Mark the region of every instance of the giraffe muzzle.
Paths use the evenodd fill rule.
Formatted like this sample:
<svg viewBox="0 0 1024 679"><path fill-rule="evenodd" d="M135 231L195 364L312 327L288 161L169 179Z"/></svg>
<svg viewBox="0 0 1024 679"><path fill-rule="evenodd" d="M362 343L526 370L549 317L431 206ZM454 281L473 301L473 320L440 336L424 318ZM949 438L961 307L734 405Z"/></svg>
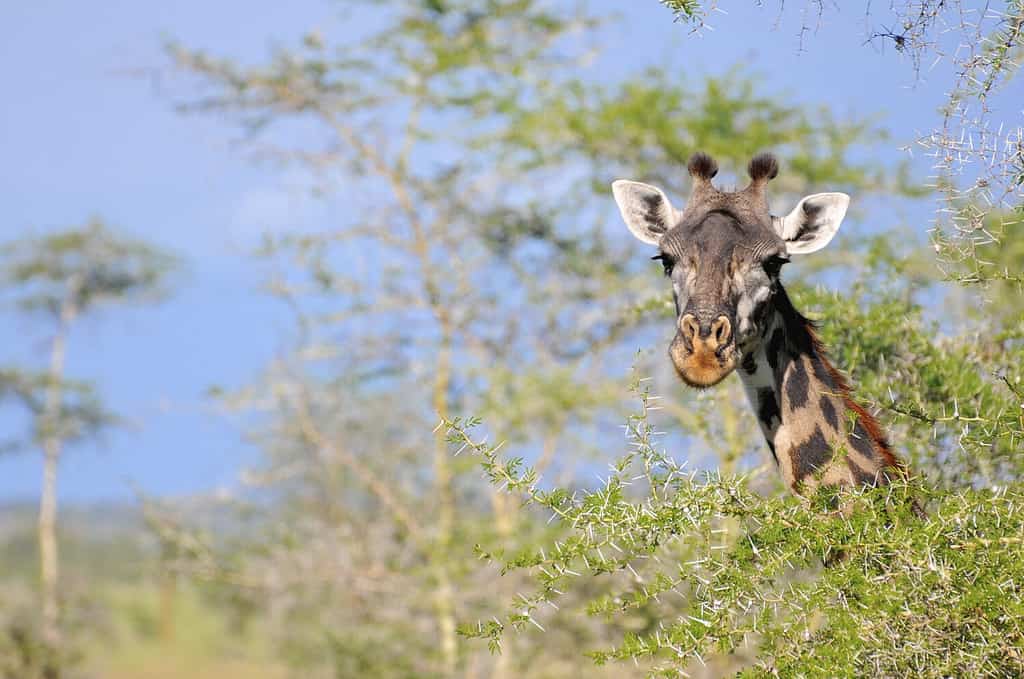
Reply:
<svg viewBox="0 0 1024 679"><path fill-rule="evenodd" d="M677 333L669 349L669 354L676 370L683 381L690 386L698 388L705 388L713 386L723 380L736 366L736 352L732 330L733 324L725 314L708 315L701 318L691 313L686 313L679 319Z"/></svg>

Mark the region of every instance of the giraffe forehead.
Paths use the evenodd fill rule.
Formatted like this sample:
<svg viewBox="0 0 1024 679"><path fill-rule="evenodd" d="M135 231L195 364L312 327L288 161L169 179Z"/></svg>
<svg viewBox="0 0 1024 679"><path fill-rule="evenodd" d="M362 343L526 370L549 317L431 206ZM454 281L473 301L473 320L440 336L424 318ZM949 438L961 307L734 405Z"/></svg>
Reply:
<svg viewBox="0 0 1024 679"><path fill-rule="evenodd" d="M684 221L666 233L660 244L661 251L677 260L691 258L706 266L720 268L724 272L730 263L761 259L783 247L781 239L773 232L756 223L746 222L726 212L712 212L699 221Z"/></svg>

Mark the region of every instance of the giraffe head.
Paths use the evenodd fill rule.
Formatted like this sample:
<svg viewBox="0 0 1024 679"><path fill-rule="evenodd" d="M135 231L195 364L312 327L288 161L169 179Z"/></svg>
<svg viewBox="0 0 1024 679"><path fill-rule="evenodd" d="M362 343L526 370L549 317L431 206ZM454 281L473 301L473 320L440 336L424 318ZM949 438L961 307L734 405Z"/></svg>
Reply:
<svg viewBox="0 0 1024 679"><path fill-rule="evenodd" d="M784 217L773 216L769 211L766 187L779 171L776 159L768 153L755 156L748 165L750 184L738 192L723 191L711 183L718 170L716 162L707 154L695 153L687 166L693 182L692 195L682 210L674 208L660 188L623 179L612 183L613 193L627 226L636 238L660 249L654 259L660 259L672 284L677 316L676 333L668 352L679 375L690 386L704 388L715 385L731 373L740 358L757 350L779 288L780 268L794 255L810 254L826 246L838 230L850 199L843 193L823 193L806 196Z"/></svg>

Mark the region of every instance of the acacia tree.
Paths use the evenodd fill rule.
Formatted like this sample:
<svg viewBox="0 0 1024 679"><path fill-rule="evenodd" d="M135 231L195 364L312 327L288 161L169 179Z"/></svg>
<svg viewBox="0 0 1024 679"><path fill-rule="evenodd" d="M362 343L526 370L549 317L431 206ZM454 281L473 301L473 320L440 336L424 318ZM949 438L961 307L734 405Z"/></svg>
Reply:
<svg viewBox="0 0 1024 679"><path fill-rule="evenodd" d="M252 571L283 576L256 580L287 624L281 626L285 648L333 660L335 673L350 671L454 675L459 667L483 662L460 652L456 620L484 591L465 577L473 553L460 548L482 530L515 531L515 509L496 494L482 497L467 476L473 465L450 457L442 434L429 435L439 418L517 361L512 353L534 352L538 374L559 361L529 330L545 322L516 312L522 301L504 296L525 273L493 255L505 236L481 237L479 225L516 223L521 234L549 229L549 218L511 190L517 179L497 152L472 153L493 134L487 128L537 89L522 76L570 57L563 38L589 22L568 9L529 0L493 0L480 12L477 2L367 2L364 25L387 24L354 43L335 46L313 33L295 50L278 52L269 63L249 68L176 46L171 56L207 93L185 101L185 110L230 113L258 135L251 138L257 151L301 164L321 191L341 191L348 208L346 221L330 231L268 241L268 254L294 258L270 285L296 311L299 328L295 350L268 371L265 382L233 400L238 404L271 403L271 426L258 433L268 454L267 467L250 478L283 500L275 511L302 519L283 525L266 558L252 559L228 578L249 580ZM560 369L596 409L609 400L600 387L603 376L583 373L569 366ZM279 145L275 127L305 124L315 142L303 149ZM383 586L408 593L402 606L380 606L370 595ZM299 562L311 550L336 555L314 565ZM563 424L553 417L547 436L558 436ZM392 648L390 665L379 656L382 643Z"/></svg>
<svg viewBox="0 0 1024 679"><path fill-rule="evenodd" d="M105 306L142 301L160 292L164 277L172 264L172 258L144 243L115 235L100 221L92 220L83 227L10 242L0 249L3 264L4 296L26 315L43 317L51 333L48 366L44 372L8 368L0 372L0 394L17 402L27 411L32 427L27 438L42 451L43 465L38 524L41 639L43 645L42 674L48 679L59 676L67 650L62 640L57 523L57 487L59 463L66 446L92 438L116 422L90 383L66 379L65 372L68 339L75 322Z"/></svg>

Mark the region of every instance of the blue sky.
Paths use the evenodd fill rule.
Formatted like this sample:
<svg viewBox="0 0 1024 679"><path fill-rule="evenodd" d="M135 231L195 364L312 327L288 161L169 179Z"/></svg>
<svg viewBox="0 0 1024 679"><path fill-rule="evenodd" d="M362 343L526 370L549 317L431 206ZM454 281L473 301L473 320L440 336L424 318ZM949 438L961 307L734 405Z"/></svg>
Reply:
<svg viewBox="0 0 1024 679"><path fill-rule="evenodd" d="M233 483L241 466L255 457L238 430L203 397L212 385L239 386L254 378L288 339L288 317L277 303L260 292L261 266L247 254L264 231L315 229L335 216L337 204L308 197L293 172L255 165L230 143L238 132L214 119L178 116L167 83L159 74L165 63L161 46L168 37L224 55L256 62L275 44L287 44L314 27L337 43L350 33L336 3L305 0L288 3L180 0L173 3L103 1L85 4L44 0L33 3L5 3L0 10L0 77L5 97L0 109L1 240L79 224L95 214L127 232L152 240L178 253L186 264L176 279L177 293L160 307L111 309L74 328L68 362L68 375L95 380L113 408L127 417L128 426L95 446L72 450L62 466L60 498L70 502L132 497L134 486L155 494L183 494ZM711 18L715 30L702 38L675 24L655 0L600 0L594 7L622 12L605 31L604 53L580 75L614 81L654 63L666 64L690 81L746 63L763 79L764 88L807 106L827 106L837 114L876 115L894 134L886 163L905 157L896 149L931 128L950 71L943 65L917 82L910 64L891 52L864 45L864 10L829 11L821 28L805 36L805 52L799 52L800 3L789 3L784 17L770 0L763 9L746 0ZM20 318L3 308L0 329L0 362L45 362L46 332L36 320ZM0 458L0 500L29 499L37 494L40 463L35 453ZM14 426L12 415L0 413L0 427ZM906 217L924 222L927 215L914 209ZM914 166L922 178L928 165L919 158Z"/></svg>

